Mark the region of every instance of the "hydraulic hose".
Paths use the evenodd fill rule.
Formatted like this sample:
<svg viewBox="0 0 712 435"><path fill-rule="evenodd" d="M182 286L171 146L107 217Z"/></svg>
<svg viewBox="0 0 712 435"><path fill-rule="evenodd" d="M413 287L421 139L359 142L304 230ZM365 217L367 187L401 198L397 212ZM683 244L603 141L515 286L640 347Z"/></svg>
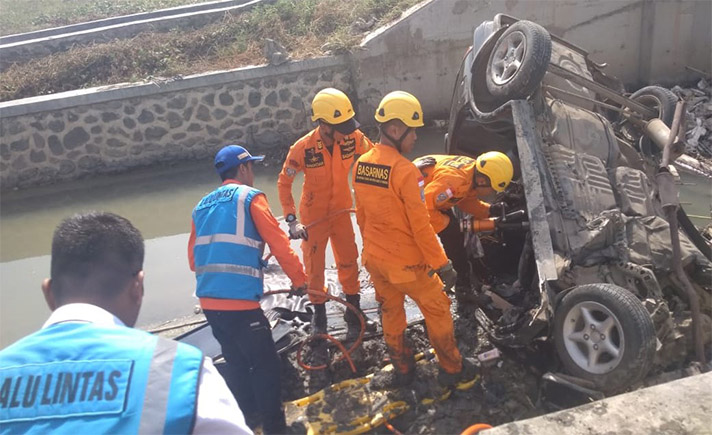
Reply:
<svg viewBox="0 0 712 435"><path fill-rule="evenodd" d="M472 425L465 429L461 434L462 435L473 435L485 430L493 428L492 427L492 426L488 424L482 423L479 423Z"/></svg>
<svg viewBox="0 0 712 435"><path fill-rule="evenodd" d="M357 209L351 208L349 209L342 209L332 213L322 218L316 220L312 222L305 226L307 230L330 219L338 215L345 213L355 213ZM262 260L266 263L273 255L271 252Z"/></svg>
<svg viewBox="0 0 712 435"><path fill-rule="evenodd" d="M345 213L355 213L357 209L351 208L349 209L342 209L334 212L322 218L316 220L306 225L307 230L308 229L319 224L324 222L338 215Z"/></svg>
<svg viewBox="0 0 712 435"><path fill-rule="evenodd" d="M360 312L351 304L342 299L336 297L317 289L307 289L305 293L321 298L338 302L346 306L346 308L355 313L360 323L360 332L358 337L348 350L339 340L328 334L312 334L301 343L297 351L297 363L306 370L319 370L327 368L327 364L316 366L311 366L303 362L302 357L302 352L306 344L316 339L327 339L336 345L343 355L331 363L336 363L346 358L353 372L356 373L356 369L350 354L362 343L365 330L365 320ZM336 211L322 218L316 220L306 225L307 229L311 228L343 213L354 213L356 209L350 208ZM273 294L289 293L293 290L287 289L264 292L265 296ZM273 256L271 252L262 260L266 262Z"/></svg>
<svg viewBox="0 0 712 435"><path fill-rule="evenodd" d="M336 345L343 354L331 363L335 363L345 359L347 360L353 372L356 373L356 368L350 355L358 348L362 342L365 331L365 320L362 314L351 304L340 298L331 295L320 290L307 289L305 293L330 300L343 304L348 309L355 313L360 322L360 331L358 337L348 349L338 340L329 334L313 334L306 338L300 345L297 351L297 364L306 370L319 370L327 368L329 364L324 364L317 366L312 366L303 362L302 357L302 352L307 343L317 339L327 339ZM265 292L264 295L282 294L292 292L292 289L281 289Z"/></svg>

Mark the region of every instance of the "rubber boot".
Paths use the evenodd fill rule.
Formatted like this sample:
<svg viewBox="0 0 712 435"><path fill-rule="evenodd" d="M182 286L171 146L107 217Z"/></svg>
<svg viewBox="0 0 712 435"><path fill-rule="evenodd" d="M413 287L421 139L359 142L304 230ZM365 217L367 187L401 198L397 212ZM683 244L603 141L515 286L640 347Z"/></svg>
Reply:
<svg viewBox="0 0 712 435"><path fill-rule="evenodd" d="M314 308L314 312L311 324L312 330L313 335L323 334L327 334L327 322L325 302L320 304L313 304Z"/></svg>
<svg viewBox="0 0 712 435"><path fill-rule="evenodd" d="M393 366L391 370L381 370L375 373L370 384L372 389L383 390L405 387L411 384L415 378L415 361L411 347L405 347L401 353L397 352L388 346L388 352Z"/></svg>
<svg viewBox="0 0 712 435"><path fill-rule="evenodd" d="M453 387L461 383L472 381L476 377L479 372L479 368L478 365L473 358L462 358L462 368L460 372L452 374L446 372L440 367L438 378L438 382L441 386L449 388L449 387Z"/></svg>
<svg viewBox="0 0 712 435"><path fill-rule="evenodd" d="M351 310L347 308L344 313L343 318L347 325L347 331L346 340L349 341L355 340L358 336L361 328L361 324L357 315ZM368 318L361 309L360 304L360 294L356 294L354 295L346 295L345 297L346 301L357 309L364 318L365 326L365 332L375 332L377 328L376 322Z"/></svg>
<svg viewBox="0 0 712 435"><path fill-rule="evenodd" d="M406 346L401 354L398 354L389 348L389 354L394 367L393 374L394 374L392 387L405 387L412 383L415 378L415 361L412 349L408 346Z"/></svg>

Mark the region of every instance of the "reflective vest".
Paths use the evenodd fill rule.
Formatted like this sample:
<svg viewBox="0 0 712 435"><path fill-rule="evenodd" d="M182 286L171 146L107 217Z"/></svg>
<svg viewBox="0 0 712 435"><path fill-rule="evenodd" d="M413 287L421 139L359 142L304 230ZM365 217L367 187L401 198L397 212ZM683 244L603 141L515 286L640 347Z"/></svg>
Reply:
<svg viewBox="0 0 712 435"><path fill-rule="evenodd" d="M24 338L0 352L0 433L74 433L190 433L195 423L196 405L203 355L197 348L126 327L102 327L87 323L72 322L55 324Z"/></svg>
<svg viewBox="0 0 712 435"><path fill-rule="evenodd" d="M194 252L195 269L197 281L196 296L202 297L259 301L263 291L263 264L262 257L264 243L255 226L250 211L250 206L253 198L262 192L249 186L234 184L225 184L204 197L193 210L193 217L196 233Z"/></svg>

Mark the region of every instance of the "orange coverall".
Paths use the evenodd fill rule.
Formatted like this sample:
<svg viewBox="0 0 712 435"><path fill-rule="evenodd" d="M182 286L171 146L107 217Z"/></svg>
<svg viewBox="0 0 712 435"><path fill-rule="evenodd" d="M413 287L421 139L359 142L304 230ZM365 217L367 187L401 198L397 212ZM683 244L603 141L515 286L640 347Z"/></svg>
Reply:
<svg viewBox="0 0 712 435"><path fill-rule="evenodd" d="M450 209L456 205L465 212L471 214L477 219L484 219L489 218L489 212L490 204L482 201L478 197L473 185L476 160L465 156L439 155L422 156L414 161L417 166L420 159L434 158L436 162L434 166L420 167L423 176L425 180L425 201L430 217L431 224L435 232L439 233L447 227L450 220L449 216L441 212Z"/></svg>
<svg viewBox="0 0 712 435"><path fill-rule="evenodd" d="M394 365L402 374L411 370L412 350L405 346L403 334L407 326L403 297L408 296L416 302L424 316L430 341L436 351L440 364L447 373L456 373L461 370L462 360L455 341L452 318L449 310L450 300L442 290L442 281L435 275L429 276L428 271L444 266L448 260L430 224L428 213L422 198L422 177L415 165L400 154L395 148L377 143L374 148L359 158L353 175L357 212L357 221L362 233L363 241L362 261L369 272L375 287L377 300L381 303L384 337L389 348Z"/></svg>
<svg viewBox="0 0 712 435"><path fill-rule="evenodd" d="M330 239L337 266L339 280L345 294L352 295L358 294L360 287L358 279L358 254L350 214L345 212L329 217L334 213L352 208L353 202L348 181L348 174L355 156L365 153L374 145L359 129L346 136L335 131L335 141L331 153L326 147L321 139L319 126L294 143L290 149L278 179L278 192L284 215L297 214L292 192L292 186L296 173L304 170L304 180L298 215L300 222L308 226L314 222L314 226L308 228L308 240L302 241L303 258L308 279L308 288L316 290L324 289L325 252L327 243ZM311 303L323 303L326 299L310 296Z"/></svg>

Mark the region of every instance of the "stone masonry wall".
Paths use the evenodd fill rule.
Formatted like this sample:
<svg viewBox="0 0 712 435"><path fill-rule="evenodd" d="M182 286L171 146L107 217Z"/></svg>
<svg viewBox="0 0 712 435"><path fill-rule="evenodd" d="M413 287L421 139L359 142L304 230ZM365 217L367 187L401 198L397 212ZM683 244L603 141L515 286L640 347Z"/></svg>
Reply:
<svg viewBox="0 0 712 435"><path fill-rule="evenodd" d="M113 96L111 89L86 96L80 91L62 98L36 103L25 103L21 100L0 105L0 181L3 190L78 178L88 174L121 171L131 167L150 165L159 162L211 157L222 146L240 141L246 144L253 153L264 153L276 147L289 147L297 137L312 128L309 111L311 99L322 88L332 86L349 93L352 87L350 73L342 58L325 58L293 63L278 67L260 67L194 77L171 82L127 87ZM55 109L30 112L28 104L40 109L58 105ZM71 105L73 98L81 103L86 100L108 100Z"/></svg>

